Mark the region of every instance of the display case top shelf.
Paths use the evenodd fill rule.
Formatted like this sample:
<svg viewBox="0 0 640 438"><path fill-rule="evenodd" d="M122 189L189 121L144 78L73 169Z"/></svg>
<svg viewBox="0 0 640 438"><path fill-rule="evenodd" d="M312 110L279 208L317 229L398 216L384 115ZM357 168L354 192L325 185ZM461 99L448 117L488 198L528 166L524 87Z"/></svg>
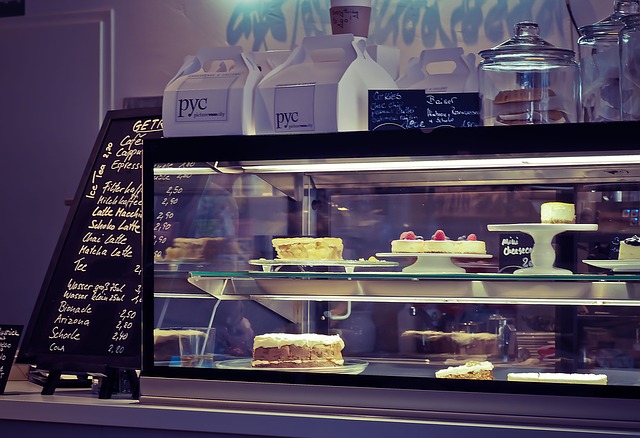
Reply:
<svg viewBox="0 0 640 438"><path fill-rule="evenodd" d="M583 305L611 305L640 306L640 275L597 275L593 274L534 276L483 273L469 274L355 273L280 272L191 272L189 278L190 283L218 299L264 299L328 301L432 302L528 304Z"/></svg>

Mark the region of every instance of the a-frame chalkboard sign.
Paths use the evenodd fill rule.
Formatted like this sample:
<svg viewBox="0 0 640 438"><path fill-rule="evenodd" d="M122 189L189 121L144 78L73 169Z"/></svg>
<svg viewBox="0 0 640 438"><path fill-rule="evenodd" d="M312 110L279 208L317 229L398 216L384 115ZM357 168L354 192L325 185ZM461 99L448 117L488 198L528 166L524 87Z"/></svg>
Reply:
<svg viewBox="0 0 640 438"><path fill-rule="evenodd" d="M17 362L32 364L38 369L48 371L42 394L52 394L59 383L62 373L102 373L106 376L101 386L99 398L111 398L111 380L123 372L127 374L132 385L133 398L138 396L139 388L136 371L141 366L142 254L142 152L144 139L162 136L161 108L142 109L109 111L103 123L57 244L18 355Z"/></svg>

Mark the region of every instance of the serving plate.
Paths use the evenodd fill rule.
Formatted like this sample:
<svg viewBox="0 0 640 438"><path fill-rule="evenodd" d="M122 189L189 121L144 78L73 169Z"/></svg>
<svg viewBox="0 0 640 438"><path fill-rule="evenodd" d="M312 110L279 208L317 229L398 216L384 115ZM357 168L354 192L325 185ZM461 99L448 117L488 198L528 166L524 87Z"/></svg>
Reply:
<svg viewBox="0 0 640 438"><path fill-rule="evenodd" d="M354 272L355 268L393 267L398 265L397 262L378 260L288 260L284 260L276 259L272 260L264 259L253 259L248 262L249 264L261 266L263 271L268 272L276 271L284 266L313 267L340 267L345 269L345 272L350 273Z"/></svg>
<svg viewBox="0 0 640 438"><path fill-rule="evenodd" d="M272 371L291 372L307 372L316 373L339 374L351 374L353 375L362 373L368 365L368 362L357 359L345 359L344 366L328 367L289 368L251 367L252 358L242 358L222 361L215 363L215 367L221 369L244 370Z"/></svg>
<svg viewBox="0 0 640 438"><path fill-rule="evenodd" d="M628 259L626 260L582 260L582 262L588 265L596 267L610 270L614 272L625 272L629 273L640 272L640 259Z"/></svg>

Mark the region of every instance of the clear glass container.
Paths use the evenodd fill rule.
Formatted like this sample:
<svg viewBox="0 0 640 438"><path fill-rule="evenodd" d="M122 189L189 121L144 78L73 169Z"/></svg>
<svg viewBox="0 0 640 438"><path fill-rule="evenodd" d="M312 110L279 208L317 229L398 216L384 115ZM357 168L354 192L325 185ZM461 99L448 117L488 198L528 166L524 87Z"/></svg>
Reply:
<svg viewBox="0 0 640 438"><path fill-rule="evenodd" d="M640 13L623 18L624 26L620 32L621 79L620 84L621 94L622 120L640 120Z"/></svg>
<svg viewBox="0 0 640 438"><path fill-rule="evenodd" d="M624 25L622 18L638 13L640 9L640 3L636 0L615 0L613 6L614 12L608 17L593 24L581 27L578 42L579 63L580 67L582 120L586 122L600 122L621 120L620 83L620 65L619 34Z"/></svg>
<svg viewBox="0 0 640 438"><path fill-rule="evenodd" d="M514 27L514 37L493 48L478 52L482 58L479 66L480 116L481 124L486 126L503 125L547 124L579 122L579 70L574 51L555 47L541 38L538 24L531 22L519 22Z"/></svg>

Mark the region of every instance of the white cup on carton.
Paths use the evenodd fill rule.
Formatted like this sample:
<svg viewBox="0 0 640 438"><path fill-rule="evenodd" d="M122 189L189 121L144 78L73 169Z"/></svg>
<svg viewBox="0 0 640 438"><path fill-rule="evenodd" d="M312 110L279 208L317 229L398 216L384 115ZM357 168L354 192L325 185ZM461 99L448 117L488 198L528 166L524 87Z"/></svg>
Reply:
<svg viewBox="0 0 640 438"><path fill-rule="evenodd" d="M368 38L371 10L371 0L331 0L330 13L332 32L333 35L350 33L357 37Z"/></svg>

